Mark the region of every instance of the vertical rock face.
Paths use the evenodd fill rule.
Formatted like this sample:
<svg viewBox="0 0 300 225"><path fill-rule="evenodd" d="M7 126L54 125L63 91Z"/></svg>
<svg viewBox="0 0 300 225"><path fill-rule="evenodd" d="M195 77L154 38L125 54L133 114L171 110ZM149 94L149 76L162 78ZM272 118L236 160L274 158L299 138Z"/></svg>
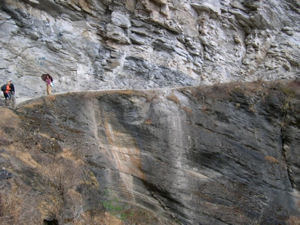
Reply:
<svg viewBox="0 0 300 225"><path fill-rule="evenodd" d="M44 94L44 85L39 78L41 74L47 72L54 75L56 83L55 92L80 90L122 88L144 88L186 86L224 82L239 80L243 81L262 79L269 80L299 77L299 3L295 0L261 0L257 1L239 0L183 0L107 0L103 1L93 0L2 0L0 4L0 74L2 82L8 79L13 79L17 87L17 97L30 97Z"/></svg>
<svg viewBox="0 0 300 225"><path fill-rule="evenodd" d="M300 143L299 82L288 83L256 83L242 84L236 83L220 86L185 88L161 91L116 91L68 94L42 98L25 103L14 112L1 107L0 132L0 168L1 224L38 224L54 222L61 224L203 224L211 225L238 224L299 224L300 184L299 150Z"/></svg>

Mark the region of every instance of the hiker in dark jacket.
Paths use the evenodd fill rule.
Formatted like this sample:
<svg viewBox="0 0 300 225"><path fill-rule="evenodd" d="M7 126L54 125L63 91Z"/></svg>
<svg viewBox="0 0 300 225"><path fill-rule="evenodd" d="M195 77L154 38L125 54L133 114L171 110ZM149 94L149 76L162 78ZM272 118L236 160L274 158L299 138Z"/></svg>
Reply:
<svg viewBox="0 0 300 225"><path fill-rule="evenodd" d="M1 89L4 95L5 99L6 100L10 99L13 94L14 96L15 90L14 86L13 84L11 80L6 83L8 84L6 84L1 87Z"/></svg>
<svg viewBox="0 0 300 225"><path fill-rule="evenodd" d="M13 84L11 80L9 81L4 85L1 88L2 91L4 95L5 99L5 103L8 104L8 101L12 99L13 100L15 92L15 89Z"/></svg>

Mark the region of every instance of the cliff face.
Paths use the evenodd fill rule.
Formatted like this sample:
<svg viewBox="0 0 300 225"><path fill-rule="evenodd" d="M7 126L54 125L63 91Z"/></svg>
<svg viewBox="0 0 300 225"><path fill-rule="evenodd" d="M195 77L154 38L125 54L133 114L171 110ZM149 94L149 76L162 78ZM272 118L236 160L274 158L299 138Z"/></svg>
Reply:
<svg viewBox="0 0 300 225"><path fill-rule="evenodd" d="M299 82L287 83L252 83L244 84L236 83L219 86L186 88L169 90L135 91L114 91L66 94L36 99L25 103L14 112L5 108L1 108L0 129L0 187L1 206L0 224L179 224L205 224L210 225L243 224L300 224L300 164L300 113Z"/></svg>
<svg viewBox="0 0 300 225"><path fill-rule="evenodd" d="M186 0L182 1L174 0L107 0L103 1L93 0L0 0L0 75L3 82L8 79L13 79L17 87L18 99L45 94L44 85L39 78L41 74L47 72L55 76L56 84L55 92L120 88L141 88L168 87L216 83L233 81L269 80L299 77L299 11L300 7L298 0L211 0L207 1Z"/></svg>
<svg viewBox="0 0 300 225"><path fill-rule="evenodd" d="M299 81L284 83L265 83L260 81L299 77L300 39L299 0L139 0L0 0L0 74L1 82L12 79L16 87L18 101L45 94L45 87L39 76L47 72L54 76L55 84L54 93L106 89L148 89L160 87L178 87L174 89L139 91L116 91L72 93L35 99L23 104L14 111L0 107L0 224L72 224L76 225L109 224L206 225L241 224L300 224L300 218L300 156ZM235 81L248 81L261 80L255 83L237 83L208 87L179 87Z"/></svg>

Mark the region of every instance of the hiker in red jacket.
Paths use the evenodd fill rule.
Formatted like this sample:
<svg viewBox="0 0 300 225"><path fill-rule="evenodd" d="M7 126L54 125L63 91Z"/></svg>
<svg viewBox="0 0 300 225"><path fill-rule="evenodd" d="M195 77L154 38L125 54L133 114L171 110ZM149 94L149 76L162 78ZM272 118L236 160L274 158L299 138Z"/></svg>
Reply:
<svg viewBox="0 0 300 225"><path fill-rule="evenodd" d="M4 95L5 99L6 106L8 103L8 101L14 98L15 90L14 86L11 80L9 81L4 85L1 88L2 91Z"/></svg>

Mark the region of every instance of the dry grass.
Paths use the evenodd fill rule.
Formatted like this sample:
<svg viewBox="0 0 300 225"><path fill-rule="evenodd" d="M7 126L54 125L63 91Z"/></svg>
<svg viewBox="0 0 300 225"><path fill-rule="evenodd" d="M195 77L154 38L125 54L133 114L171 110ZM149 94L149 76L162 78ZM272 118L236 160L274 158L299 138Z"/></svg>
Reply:
<svg viewBox="0 0 300 225"><path fill-rule="evenodd" d="M86 211L81 214L80 217L77 218L72 221L70 221L68 222L72 222L73 225L124 225L125 223L121 220L108 212L101 211L97 210L94 211ZM66 220L63 222L67 222Z"/></svg>
<svg viewBox="0 0 300 225"><path fill-rule="evenodd" d="M203 105L201 110L205 113L209 111L209 110L208 106L204 105Z"/></svg>
<svg viewBox="0 0 300 225"><path fill-rule="evenodd" d="M250 112L255 113L256 112L255 105L253 104L251 104L248 109L249 109Z"/></svg>
<svg viewBox="0 0 300 225"><path fill-rule="evenodd" d="M265 156L265 160L266 160L271 163L274 164L279 164L279 161L275 158L272 156Z"/></svg>
<svg viewBox="0 0 300 225"><path fill-rule="evenodd" d="M150 94L146 95L146 100L147 102L151 102L155 100L155 99L159 99L159 96L155 94Z"/></svg>
<svg viewBox="0 0 300 225"><path fill-rule="evenodd" d="M193 111L192 109L186 106L182 106L181 102L180 101L176 95L172 94L171 93L168 97L167 95L167 99L173 102L177 105L179 106L179 108L186 112L186 114L190 116L191 114L192 116Z"/></svg>
<svg viewBox="0 0 300 225"><path fill-rule="evenodd" d="M288 225L300 225L300 217L292 216L291 216L288 221Z"/></svg>
<svg viewBox="0 0 300 225"><path fill-rule="evenodd" d="M192 115L192 111L193 112L191 108L184 106L182 107L181 107L188 115Z"/></svg>
<svg viewBox="0 0 300 225"><path fill-rule="evenodd" d="M0 206L0 224L6 225L11 224L40 224L41 222L37 215L38 211L33 207L34 202L34 196L31 195L29 188L22 187L22 189L14 185L9 192L0 195L1 199Z"/></svg>
<svg viewBox="0 0 300 225"><path fill-rule="evenodd" d="M180 101L174 94L170 94L172 95L167 96L167 99L173 102L178 105L180 105Z"/></svg>

